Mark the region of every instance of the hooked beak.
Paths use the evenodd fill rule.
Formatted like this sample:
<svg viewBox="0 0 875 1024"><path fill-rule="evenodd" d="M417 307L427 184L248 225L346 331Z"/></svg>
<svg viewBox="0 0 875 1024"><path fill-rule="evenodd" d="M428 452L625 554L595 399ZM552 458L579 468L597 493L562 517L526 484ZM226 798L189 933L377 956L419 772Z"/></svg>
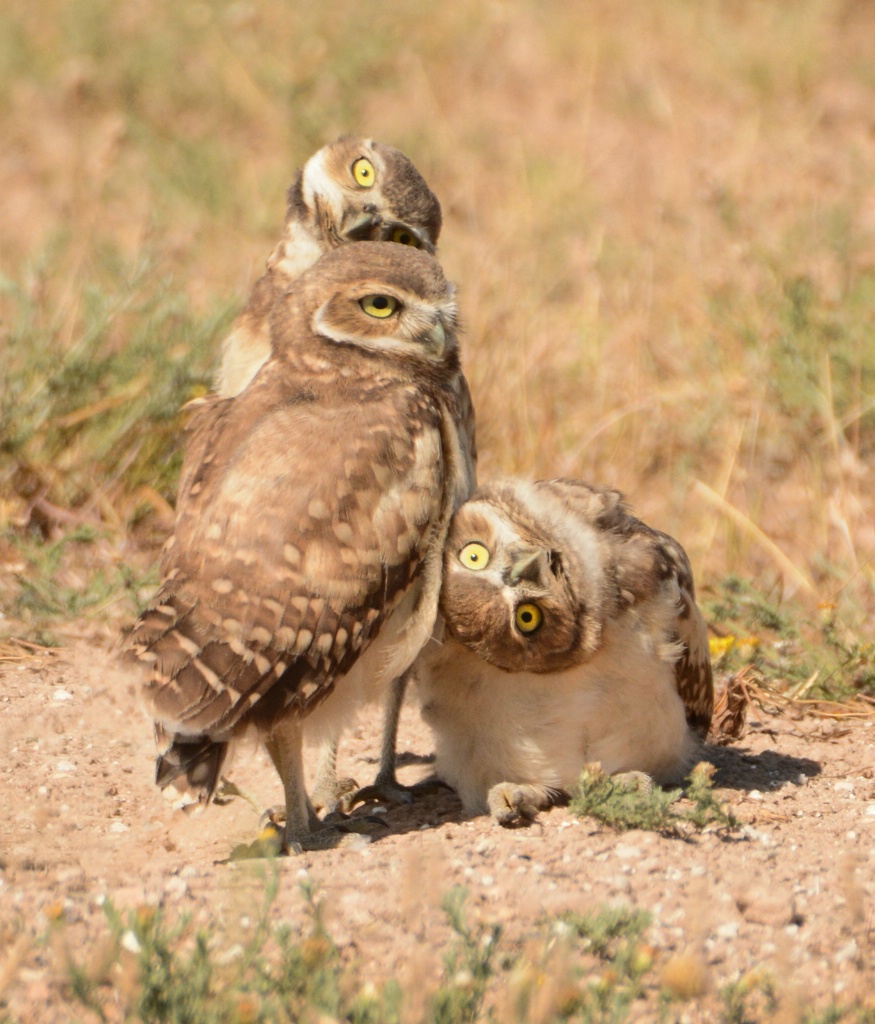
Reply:
<svg viewBox="0 0 875 1024"><path fill-rule="evenodd" d="M533 549L523 553L516 559L509 572L509 583L514 586L522 580L537 583L542 579L542 570L547 561L547 553L541 549Z"/></svg>
<svg viewBox="0 0 875 1024"><path fill-rule="evenodd" d="M377 230L382 223L382 216L374 209L366 209L351 216L348 221L344 218L344 224L341 234L347 242L377 240Z"/></svg>

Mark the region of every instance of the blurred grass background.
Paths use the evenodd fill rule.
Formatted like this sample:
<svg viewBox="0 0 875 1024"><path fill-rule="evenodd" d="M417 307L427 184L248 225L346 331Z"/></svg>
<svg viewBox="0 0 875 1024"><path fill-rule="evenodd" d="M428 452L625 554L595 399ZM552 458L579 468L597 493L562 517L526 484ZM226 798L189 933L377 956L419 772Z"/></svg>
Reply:
<svg viewBox="0 0 875 1024"><path fill-rule="evenodd" d="M182 441L180 405L210 386L219 344L277 238L293 173L315 149L346 130L368 134L406 150L442 200L445 218L439 256L458 286L465 325L464 360L477 407L482 479L500 473L574 476L623 488L643 517L682 540L691 555L715 629L726 632L747 589L800 616L863 668L849 679L874 694L871 639L875 625L875 129L875 4L866 0L678 0L542 4L536 0L383 4L97 0L6 0L0 9L0 355L0 634L47 638L86 628L110 638L153 585L157 546L169 529Z"/></svg>

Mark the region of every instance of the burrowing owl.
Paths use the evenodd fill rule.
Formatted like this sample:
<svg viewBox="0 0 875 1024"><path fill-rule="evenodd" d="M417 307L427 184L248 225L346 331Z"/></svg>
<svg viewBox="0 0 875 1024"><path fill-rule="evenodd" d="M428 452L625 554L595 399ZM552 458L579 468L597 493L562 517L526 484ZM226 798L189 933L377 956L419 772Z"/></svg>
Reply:
<svg viewBox="0 0 875 1024"><path fill-rule="evenodd" d="M233 396L243 390L270 354L269 324L271 311L290 283L327 251L350 241L389 240L434 252L441 226L441 205L411 161L399 149L351 134L325 146L310 158L289 190L287 211L282 238L268 260L265 274L256 282L249 300L224 343L222 361L216 384L220 396Z"/></svg>
<svg viewBox="0 0 875 1024"><path fill-rule="evenodd" d="M598 761L606 773L641 772L660 782L678 782L692 766L700 740L707 733L714 702L706 625L697 606L689 561L678 543L632 516L620 493L565 480L535 482L509 481L480 488L454 517L446 546L440 607L445 624L443 635L425 648L416 666L424 715L436 734L437 775L456 789L469 812L486 812L506 823L544 808L576 782L585 764Z"/></svg>
<svg viewBox="0 0 875 1024"><path fill-rule="evenodd" d="M319 827L303 786L301 755L302 718L311 715L331 737L357 705L406 671L434 627L439 593L443 544L454 506L466 497L470 478L460 444L458 396L459 362L453 293L431 255L379 241L327 252L276 305L271 324L272 355L247 389L235 398L210 397L195 414L180 486L176 526L163 559L161 588L135 627L131 643L150 671L144 691L162 749L157 766L157 784L174 787L180 800L210 801L231 740L249 724L258 728L283 782L287 805L286 848L325 848L339 842L338 831Z"/></svg>

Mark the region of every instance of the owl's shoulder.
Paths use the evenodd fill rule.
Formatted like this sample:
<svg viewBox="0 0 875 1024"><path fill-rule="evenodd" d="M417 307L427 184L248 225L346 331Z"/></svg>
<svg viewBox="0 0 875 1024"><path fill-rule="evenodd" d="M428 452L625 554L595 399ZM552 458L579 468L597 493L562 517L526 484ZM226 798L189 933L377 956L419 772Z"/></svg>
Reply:
<svg viewBox="0 0 875 1024"><path fill-rule="evenodd" d="M693 595L694 591L691 567L684 548L670 536L651 527L637 517L621 491L563 478L538 483L560 501L574 523L589 528L604 554L603 564L607 574L615 580L623 603L636 603L654 596L662 591L666 581L675 580L680 589Z"/></svg>

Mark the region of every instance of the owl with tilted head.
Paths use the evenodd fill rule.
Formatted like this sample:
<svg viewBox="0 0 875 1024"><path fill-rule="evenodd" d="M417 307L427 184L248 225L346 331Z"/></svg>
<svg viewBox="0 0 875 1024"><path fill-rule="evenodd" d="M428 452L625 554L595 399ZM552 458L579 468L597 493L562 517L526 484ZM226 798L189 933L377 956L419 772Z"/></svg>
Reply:
<svg viewBox="0 0 875 1024"><path fill-rule="evenodd" d="M460 369L453 292L435 259L423 251L387 242L366 242L329 250L280 298L271 315L271 356L236 398L209 397L194 414L182 472L175 528L163 555L160 590L134 627L130 649L145 669L143 695L160 745L155 779L177 806L204 806L215 793L229 748L243 730L257 729L281 778L286 800L285 849L326 849L344 841L343 828L319 820L304 788L302 741L305 723L335 738L365 700L373 699L404 674L433 630L437 613L443 548L452 512L471 493L459 400Z"/></svg>
<svg viewBox="0 0 875 1024"><path fill-rule="evenodd" d="M633 517L621 493L570 480L537 481L509 480L482 486L454 516L446 544L440 607L443 620L415 667L424 717L436 735L436 774L457 791L469 813L490 813L504 825L525 819L565 797L586 765L597 762L606 774L637 773L659 783L676 783L690 771L709 726L713 708L713 686L706 625L697 606L689 560L678 542Z"/></svg>

